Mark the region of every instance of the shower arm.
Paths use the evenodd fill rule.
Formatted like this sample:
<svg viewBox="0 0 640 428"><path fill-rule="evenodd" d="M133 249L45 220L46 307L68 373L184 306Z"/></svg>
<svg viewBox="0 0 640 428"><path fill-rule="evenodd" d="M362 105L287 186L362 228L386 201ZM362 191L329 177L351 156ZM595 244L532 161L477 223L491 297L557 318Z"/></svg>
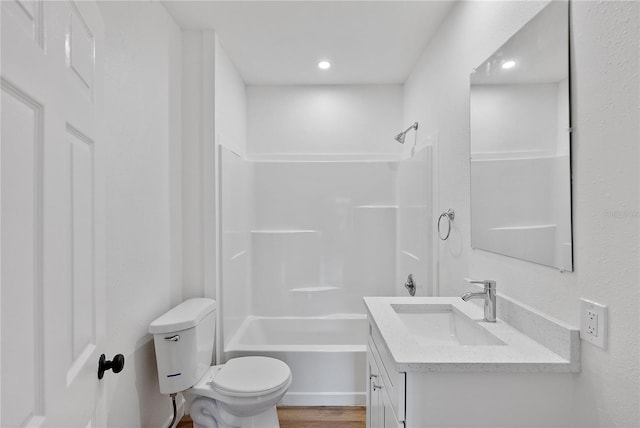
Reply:
<svg viewBox="0 0 640 428"><path fill-rule="evenodd" d="M416 130L418 129L418 122L414 122L413 124L404 131L403 130L403 134L405 134L411 130L411 129Z"/></svg>

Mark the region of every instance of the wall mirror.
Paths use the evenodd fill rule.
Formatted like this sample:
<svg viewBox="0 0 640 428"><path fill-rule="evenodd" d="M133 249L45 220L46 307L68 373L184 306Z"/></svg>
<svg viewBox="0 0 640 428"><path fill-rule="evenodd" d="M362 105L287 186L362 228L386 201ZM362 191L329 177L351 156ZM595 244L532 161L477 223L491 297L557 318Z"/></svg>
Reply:
<svg viewBox="0 0 640 428"><path fill-rule="evenodd" d="M572 250L570 146L571 140L569 77L569 4L563 1L553 1L546 6L490 57L473 71L470 78L470 159L471 181L471 243L473 248L485 250L569 271L573 271Z"/></svg>

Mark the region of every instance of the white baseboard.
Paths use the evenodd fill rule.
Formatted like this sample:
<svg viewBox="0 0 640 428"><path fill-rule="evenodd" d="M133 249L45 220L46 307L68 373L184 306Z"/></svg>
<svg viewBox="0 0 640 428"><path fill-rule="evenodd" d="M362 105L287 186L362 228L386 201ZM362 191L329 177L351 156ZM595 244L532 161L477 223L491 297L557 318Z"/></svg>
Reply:
<svg viewBox="0 0 640 428"><path fill-rule="evenodd" d="M316 393L288 392L278 404L284 406L364 406L366 401L366 394L362 392L342 393L332 393L330 392Z"/></svg>

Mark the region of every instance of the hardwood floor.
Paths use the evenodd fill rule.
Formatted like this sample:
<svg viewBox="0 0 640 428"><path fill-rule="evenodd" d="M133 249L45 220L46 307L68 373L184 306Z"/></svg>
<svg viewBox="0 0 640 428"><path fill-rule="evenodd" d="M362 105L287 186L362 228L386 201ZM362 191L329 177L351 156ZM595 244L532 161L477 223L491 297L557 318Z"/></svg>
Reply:
<svg viewBox="0 0 640 428"><path fill-rule="evenodd" d="M365 407L359 406L338 407L334 406L325 406L323 407L278 407L278 414L280 422L280 428L365 428ZM177 428L191 428L192 424L191 420L187 415L178 423Z"/></svg>
<svg viewBox="0 0 640 428"><path fill-rule="evenodd" d="M176 428L192 428L193 426L193 424L191 418L187 415L185 415L178 423L176 426Z"/></svg>
<svg viewBox="0 0 640 428"><path fill-rule="evenodd" d="M278 407L278 414L281 428L365 428L365 407L360 406L356 407L333 407L328 406L324 407Z"/></svg>

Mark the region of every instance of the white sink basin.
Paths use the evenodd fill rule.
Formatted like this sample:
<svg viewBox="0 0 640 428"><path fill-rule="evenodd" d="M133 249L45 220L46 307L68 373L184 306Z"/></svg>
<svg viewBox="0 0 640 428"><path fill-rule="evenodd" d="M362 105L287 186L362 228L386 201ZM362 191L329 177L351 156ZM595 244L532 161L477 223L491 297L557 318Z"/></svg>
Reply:
<svg viewBox="0 0 640 428"><path fill-rule="evenodd" d="M505 345L505 343L486 330L474 320L462 313L451 304L391 304L392 308L410 333L420 345L429 346L496 346Z"/></svg>

